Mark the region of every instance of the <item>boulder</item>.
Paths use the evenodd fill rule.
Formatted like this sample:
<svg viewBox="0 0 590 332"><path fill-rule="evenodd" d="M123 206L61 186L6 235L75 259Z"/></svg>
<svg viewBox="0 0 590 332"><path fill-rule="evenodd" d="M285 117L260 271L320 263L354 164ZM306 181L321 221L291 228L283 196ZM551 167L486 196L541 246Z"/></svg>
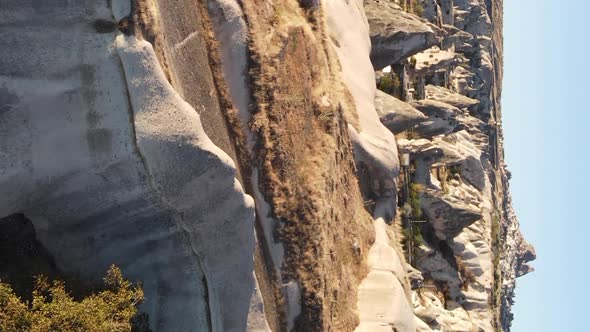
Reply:
<svg viewBox="0 0 590 332"><path fill-rule="evenodd" d="M127 279L142 283L146 299L139 310L149 315L150 328L160 331L242 331L246 330L249 307L255 290L253 261L254 243L254 203L238 183L234 161L213 143L205 130L199 113L170 85L151 45L117 30L117 22L130 14L130 2L47 1L13 2L2 4L1 26L11 26L0 35L0 44L12 46L0 48L0 208L0 217L21 214L32 223L39 241L66 275L76 275L88 283L100 282L111 263L119 266ZM212 76L191 66L203 76L191 92L202 109L219 109L218 98L211 96ZM207 54L203 44L194 43L191 50L184 42L176 50L178 55Z"/></svg>
<svg viewBox="0 0 590 332"><path fill-rule="evenodd" d="M416 60L415 75L422 76L432 74L439 70L448 68L462 62L461 56L452 51L442 50L437 46L428 49L415 55Z"/></svg>
<svg viewBox="0 0 590 332"><path fill-rule="evenodd" d="M373 0L364 0L366 14L369 24L372 47L371 52L371 60L375 69L379 70L391 64L396 63L405 58L409 57L430 47L439 43L443 34L442 30L425 20L415 15L405 12L397 5L392 2Z"/></svg>
<svg viewBox="0 0 590 332"><path fill-rule="evenodd" d="M431 85L426 86L426 98L430 100L434 100L448 104L460 109L466 110L467 109L471 110L475 110L480 103L478 100L470 98L458 93L452 91L443 87Z"/></svg>
<svg viewBox="0 0 590 332"><path fill-rule="evenodd" d="M449 240L460 234L464 228L472 224L483 217L480 208L473 202L465 202L459 197L455 197L447 195L443 196L442 192L428 189L422 195L422 208L429 221L434 227L436 236L442 240L444 239Z"/></svg>
<svg viewBox="0 0 590 332"><path fill-rule="evenodd" d="M441 15L442 17L441 9L436 0L420 0L424 11L422 15L423 18L434 24L439 25L440 25L441 21Z"/></svg>
<svg viewBox="0 0 590 332"><path fill-rule="evenodd" d="M418 289L422 287L424 281L424 277L423 277L421 272L410 265L408 264L406 265L407 269L406 273L412 290L414 290Z"/></svg>
<svg viewBox="0 0 590 332"><path fill-rule="evenodd" d="M392 133L397 134L414 126L423 121L427 120L426 116L411 105L400 100L382 91L378 90L377 89L375 97L375 107L381 121Z"/></svg>
<svg viewBox="0 0 590 332"><path fill-rule="evenodd" d="M459 109L451 105L445 103L432 100L420 100L422 101L412 102L411 105L427 116L428 120L422 122L416 126L415 130L421 135L425 137L430 137L438 135L447 134L453 132L457 125L455 118L457 114L462 113Z"/></svg>
<svg viewBox="0 0 590 332"><path fill-rule="evenodd" d="M519 245L519 250L516 257L516 272L515 277L520 277L525 275L534 271L534 268L528 264L530 262L536 259L536 251L534 247L523 239L523 242Z"/></svg>

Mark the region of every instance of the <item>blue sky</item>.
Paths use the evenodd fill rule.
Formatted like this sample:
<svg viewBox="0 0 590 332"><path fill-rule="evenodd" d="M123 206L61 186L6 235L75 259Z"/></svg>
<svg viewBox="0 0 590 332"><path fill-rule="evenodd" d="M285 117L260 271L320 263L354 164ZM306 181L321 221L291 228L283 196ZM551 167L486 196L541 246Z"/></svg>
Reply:
<svg viewBox="0 0 590 332"><path fill-rule="evenodd" d="M503 125L505 133L506 162L513 175L511 185L514 204L524 235L536 247L538 259L533 263L537 271L518 280L512 332L579 332L590 331L587 313L590 291L587 249L590 242L589 221L586 213L590 206L588 191L590 187L590 173L586 168L590 160L587 156L590 118L588 110L590 72L588 64L590 54L587 24L590 20L590 0L553 1L545 0L504 0L504 51Z"/></svg>

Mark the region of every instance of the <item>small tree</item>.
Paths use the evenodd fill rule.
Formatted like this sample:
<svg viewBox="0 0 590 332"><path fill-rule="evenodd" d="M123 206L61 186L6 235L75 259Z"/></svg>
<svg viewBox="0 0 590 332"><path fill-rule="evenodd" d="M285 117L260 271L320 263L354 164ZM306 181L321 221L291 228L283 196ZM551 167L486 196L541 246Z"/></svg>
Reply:
<svg viewBox="0 0 590 332"><path fill-rule="evenodd" d="M420 195L424 190L424 186L420 184L416 183L412 183L410 186L410 204L412 211L412 217L416 220L421 219L422 217L421 199Z"/></svg>
<svg viewBox="0 0 590 332"><path fill-rule="evenodd" d="M422 17L424 13L424 8L421 2L417 0L414 0L412 4L413 12L416 15L420 17Z"/></svg>
<svg viewBox="0 0 590 332"><path fill-rule="evenodd" d="M396 74L392 72L392 73L388 75L384 75L381 79L378 85L378 89L389 94L392 94L396 92L401 87L401 83L400 80Z"/></svg>
<svg viewBox="0 0 590 332"><path fill-rule="evenodd" d="M37 278L31 302L24 302L17 296L9 285L0 283L0 331L13 332L87 332L128 332L132 331L131 319L137 314L137 305L143 301L144 297L142 289L138 286L132 286L130 282L124 279L119 269L112 265L104 279L105 289L95 294L90 295L78 302L67 292L64 281L56 281L50 282L44 277Z"/></svg>

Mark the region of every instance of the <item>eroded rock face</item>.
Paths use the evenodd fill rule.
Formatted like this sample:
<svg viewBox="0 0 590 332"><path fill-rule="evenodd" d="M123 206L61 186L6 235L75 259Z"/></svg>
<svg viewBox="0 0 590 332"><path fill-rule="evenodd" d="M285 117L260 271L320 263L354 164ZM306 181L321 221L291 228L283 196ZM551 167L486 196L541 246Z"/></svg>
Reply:
<svg viewBox="0 0 590 332"><path fill-rule="evenodd" d="M426 75L433 74L437 71L450 67L462 62L461 56L452 51L442 50L437 46L433 46L433 47L419 53L414 56L416 60L415 73L417 75Z"/></svg>
<svg viewBox="0 0 590 332"><path fill-rule="evenodd" d="M442 87L432 85L428 85L426 88L426 98L429 99L445 103L451 105L460 109L466 109L473 110L479 105L479 101L465 96L459 93L454 92Z"/></svg>
<svg viewBox="0 0 590 332"><path fill-rule="evenodd" d="M442 32L434 25L412 14L406 13L397 5L390 1L365 0L364 5L370 28L371 42L372 46L371 51L371 60L375 70L379 70L387 66L428 48L438 43Z"/></svg>
<svg viewBox="0 0 590 332"><path fill-rule="evenodd" d="M151 328L160 331L392 331L509 331L516 278L534 270L528 263L537 256L520 232L508 191L508 173L503 164L500 100L501 75L500 1L422 0L425 20L386 0L241 1L235 0L187 1L158 0L138 2L115 0L98 3L54 1L10 2L3 6L0 24L11 27L0 33L0 43L13 46L0 49L0 217L18 228L0 227L0 236L14 234L27 239L38 238L49 266L66 274L77 274L92 282L102 276L110 264L118 264L127 278L142 282L147 299L140 309L149 315ZM421 237L408 266L399 226L409 218L396 212L406 180L416 183ZM418 100L407 104L375 88L375 70L391 64L402 73L403 93ZM398 150L412 160L401 177Z"/></svg>
<svg viewBox="0 0 590 332"><path fill-rule="evenodd" d="M427 116L428 120L422 122L417 126L415 130L425 137L430 137L444 134L448 134L454 131L458 124L456 120L457 117L462 111L451 105L433 100L421 100L411 103L411 105Z"/></svg>
<svg viewBox="0 0 590 332"><path fill-rule="evenodd" d="M416 326L418 331L509 331L516 278L532 271L529 262L536 257L534 250L524 239L513 211L509 191L509 174L503 162L500 98L502 71L502 1L477 1L467 0L437 1L423 0L424 18L440 27L446 34L440 44L424 51L414 51L399 60L389 54L389 59L396 59L392 68L401 77L403 92L412 93L414 100L411 105L428 117L396 136L400 153L409 156L410 164L402 177L401 187L407 186L412 188L407 202L403 200L406 219L404 224L408 232L408 224L416 219L413 229L419 228L423 243L413 245L413 263L423 277L421 289L413 293L414 311L417 317ZM382 46L376 43L373 52L379 52ZM410 241L421 241L415 234ZM384 2L383 7L391 6L390 2Z"/></svg>
<svg viewBox="0 0 590 332"><path fill-rule="evenodd" d="M377 90L375 97L375 108L379 116L380 120L392 133L397 134L403 131L411 128L428 118L425 115L409 104L402 101L384 92Z"/></svg>
<svg viewBox="0 0 590 332"><path fill-rule="evenodd" d="M12 24L16 27L1 36L3 45L9 41L14 47L3 49L0 63L3 109L0 122L0 217L19 212L31 219L40 240L54 258L60 270L93 281L100 279L110 264L118 264L128 279L142 281L147 301L139 309L149 314L151 328L164 331L243 330L246 325L250 300L254 291L252 252L254 243L252 199L245 195L235 177L234 163L225 153L213 144L204 131L198 113L178 95L166 79L151 45L117 31L117 22L129 14L130 3L114 1L100 3L88 2L10 3L3 6L3 24ZM25 28L32 23L34 29Z"/></svg>
<svg viewBox="0 0 590 332"><path fill-rule="evenodd" d="M359 286L357 306L360 322L354 331L364 332L396 329L400 331L415 331L415 320L407 290L410 288L406 275L404 256L391 243L399 240L392 237L390 222L395 214L395 196L399 166L395 137L380 121L384 110L391 101L386 99L382 104L375 100L375 74L369 57L370 47L368 26L362 6L362 1L356 0L346 2L331 0L325 2L329 29L332 39L338 42L333 44L342 66L344 82L352 94L358 114L359 122L358 128L348 125L357 166L365 171L366 177L361 175L359 180L363 186L370 187L371 195L375 202L373 213L373 225L375 233L375 240L368 253L368 273ZM415 117L424 117L410 109L403 120L397 114L395 120L400 123L413 122ZM396 108L402 102L392 101Z"/></svg>
<svg viewBox="0 0 590 332"><path fill-rule="evenodd" d="M481 219L482 215L475 202L466 203L461 196L455 197L451 196L443 197L432 191L426 191L422 196L423 201L422 206L426 214L436 231L437 236L442 239L451 239L460 234L464 228Z"/></svg>

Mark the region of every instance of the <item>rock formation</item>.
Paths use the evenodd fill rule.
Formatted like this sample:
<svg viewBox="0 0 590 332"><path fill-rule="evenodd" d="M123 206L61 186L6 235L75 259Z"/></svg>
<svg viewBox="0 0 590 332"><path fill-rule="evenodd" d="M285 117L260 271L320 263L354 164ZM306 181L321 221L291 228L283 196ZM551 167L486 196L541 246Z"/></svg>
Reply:
<svg viewBox="0 0 590 332"><path fill-rule="evenodd" d="M0 43L11 47L0 48L0 277L23 295L30 290L34 273L80 279L89 286L98 282L111 263L119 266L126 278L141 283L147 299L139 308L155 331L509 331L516 278L531 272L535 251L521 235L509 195L509 173L504 165L500 105L502 69L501 1L449 0L394 1L390 0L251 0L43 1L9 1L2 5ZM387 77L393 82L387 91L376 90L376 77Z"/></svg>
<svg viewBox="0 0 590 332"><path fill-rule="evenodd" d="M364 0L364 6L370 27L371 45L371 60L375 69L379 70L385 67L431 47L439 42L443 33L438 27L415 15L405 12L399 5L392 1L372 0Z"/></svg>
<svg viewBox="0 0 590 332"><path fill-rule="evenodd" d="M375 107L381 121L393 134L398 134L408 129L412 128L418 124L427 120L429 118L411 105L400 100L378 89L375 96Z"/></svg>
<svg viewBox="0 0 590 332"><path fill-rule="evenodd" d="M534 249L523 238L511 205L507 171L504 164L500 103L502 70L501 1L426 1L420 1L424 9L423 17L446 32L440 44L420 52L413 50L400 59L390 56L390 62L376 67L392 66L392 74L378 74L400 77L402 81L399 94L407 98L412 106L428 117L401 131L395 131L400 154L410 160L401 175L399 205L403 206L402 223L407 230L405 243L409 259L423 278L412 278L422 285L413 291L414 311L419 320L417 326L419 331L509 331L515 283L515 279L533 270L528 263L535 258ZM369 22L379 21L378 12L368 12ZM382 26L374 24L374 33L382 33ZM388 1L379 1L379 6L390 6ZM380 51L381 45L374 45L375 53ZM404 38L400 37L397 42L405 44ZM408 112L400 105L401 112Z"/></svg>

